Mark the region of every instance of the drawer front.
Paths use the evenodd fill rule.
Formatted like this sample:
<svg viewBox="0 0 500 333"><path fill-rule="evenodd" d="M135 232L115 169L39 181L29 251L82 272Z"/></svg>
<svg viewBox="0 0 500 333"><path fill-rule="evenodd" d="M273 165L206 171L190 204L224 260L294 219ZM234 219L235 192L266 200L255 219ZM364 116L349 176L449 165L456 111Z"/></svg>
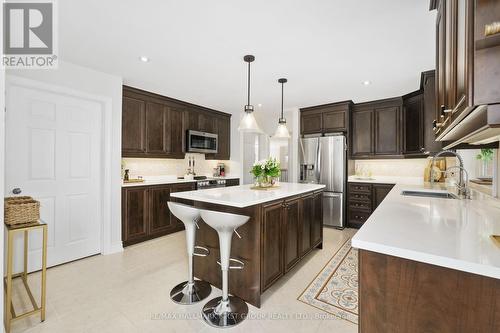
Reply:
<svg viewBox="0 0 500 333"><path fill-rule="evenodd" d="M349 183L349 192L351 192L366 193L371 194L372 185L371 184L359 183Z"/></svg>
<svg viewBox="0 0 500 333"><path fill-rule="evenodd" d="M350 209L349 212L348 216L349 220L349 225L356 227L360 227L364 224L371 214L370 212Z"/></svg>
<svg viewBox="0 0 500 333"><path fill-rule="evenodd" d="M353 201L350 200L349 203L349 207L350 209L361 210L365 210L371 212L372 210L372 204L371 202Z"/></svg>
<svg viewBox="0 0 500 333"><path fill-rule="evenodd" d="M370 194L366 193L358 193L354 192L349 194L349 201L357 201L366 202L370 202L372 201L372 197Z"/></svg>

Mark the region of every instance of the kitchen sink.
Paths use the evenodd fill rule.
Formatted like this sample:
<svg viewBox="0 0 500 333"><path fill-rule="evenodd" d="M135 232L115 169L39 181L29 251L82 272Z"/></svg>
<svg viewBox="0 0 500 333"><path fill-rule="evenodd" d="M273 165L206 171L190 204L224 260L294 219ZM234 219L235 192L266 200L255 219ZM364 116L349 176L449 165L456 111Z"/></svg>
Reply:
<svg viewBox="0 0 500 333"><path fill-rule="evenodd" d="M403 190L400 195L409 196L413 196L428 197L435 198L454 199L459 199L459 197L454 194L448 192L440 191L425 191L407 190Z"/></svg>

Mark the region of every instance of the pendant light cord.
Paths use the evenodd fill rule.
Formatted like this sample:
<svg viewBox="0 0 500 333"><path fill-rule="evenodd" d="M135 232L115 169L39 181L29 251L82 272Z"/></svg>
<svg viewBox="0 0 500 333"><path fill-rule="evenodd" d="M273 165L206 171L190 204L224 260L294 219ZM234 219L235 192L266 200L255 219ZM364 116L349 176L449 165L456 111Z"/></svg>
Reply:
<svg viewBox="0 0 500 333"><path fill-rule="evenodd" d="M282 120L284 118L283 115L283 110L284 96L283 98L284 94L284 82L280 83L282 84L282 91L281 106L281 116Z"/></svg>
<svg viewBox="0 0 500 333"><path fill-rule="evenodd" d="M248 92L247 105L250 105L250 62L248 62Z"/></svg>

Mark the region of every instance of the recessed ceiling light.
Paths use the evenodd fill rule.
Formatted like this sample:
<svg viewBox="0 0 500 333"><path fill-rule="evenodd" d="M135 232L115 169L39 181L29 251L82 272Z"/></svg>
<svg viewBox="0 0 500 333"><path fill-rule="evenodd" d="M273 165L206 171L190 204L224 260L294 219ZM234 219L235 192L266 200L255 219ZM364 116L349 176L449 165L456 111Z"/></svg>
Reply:
<svg viewBox="0 0 500 333"><path fill-rule="evenodd" d="M362 84L366 86L371 84L371 81L367 80L363 81Z"/></svg>
<svg viewBox="0 0 500 333"><path fill-rule="evenodd" d="M260 103L256 106L261 107L262 107L262 104Z"/></svg>
<svg viewBox="0 0 500 333"><path fill-rule="evenodd" d="M141 61L146 63L150 61L150 59L146 56L141 56L140 59Z"/></svg>

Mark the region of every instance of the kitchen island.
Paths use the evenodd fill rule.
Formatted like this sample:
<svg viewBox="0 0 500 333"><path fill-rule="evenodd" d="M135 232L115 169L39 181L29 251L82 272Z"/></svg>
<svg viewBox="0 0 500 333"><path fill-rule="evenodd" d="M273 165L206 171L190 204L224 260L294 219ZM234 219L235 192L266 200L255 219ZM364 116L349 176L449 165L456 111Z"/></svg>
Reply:
<svg viewBox="0 0 500 333"><path fill-rule="evenodd" d="M500 243L491 235L500 235L500 202L474 191L472 200L446 199L402 195L403 190L424 191L449 191L426 185L408 185L396 184L390 192L352 239L352 246L359 249L359 332L500 332Z"/></svg>
<svg viewBox="0 0 500 333"><path fill-rule="evenodd" d="M237 230L241 239L234 233L232 242L231 257L245 262L243 270L232 270L229 275L229 292L234 295L257 307L261 306L261 294L291 269L314 248L322 248L323 233L322 208L322 192L325 185L289 183L280 183L276 188L264 190L253 189L252 185L248 185L173 193L169 196L174 200L193 205L198 208L250 216L249 221ZM221 289L221 275L220 266L216 263L219 259L219 244L217 232L202 221L196 237L196 245L207 247L211 253L206 257L194 257L194 277L204 280Z"/></svg>

